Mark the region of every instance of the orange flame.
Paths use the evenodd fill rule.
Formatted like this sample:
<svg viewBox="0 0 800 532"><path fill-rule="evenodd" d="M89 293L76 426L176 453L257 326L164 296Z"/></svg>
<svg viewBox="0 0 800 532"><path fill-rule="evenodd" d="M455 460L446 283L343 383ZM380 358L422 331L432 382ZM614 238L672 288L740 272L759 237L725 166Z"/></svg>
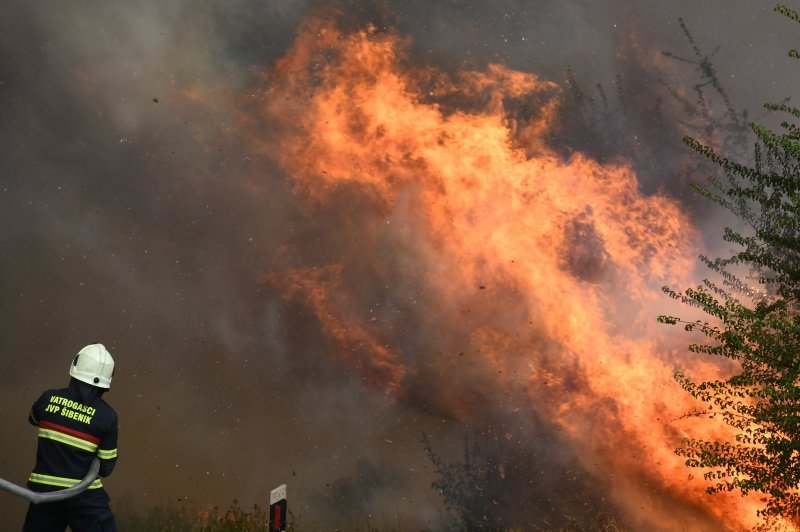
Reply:
<svg viewBox="0 0 800 532"><path fill-rule="evenodd" d="M266 78L270 88L256 103L277 134L262 134L251 121L252 142L285 169L307 211L341 200L343 191L375 207L370 226L364 229L399 259L405 277L425 286L426 298L419 311L489 365L497 387L561 427L574 441L589 470L610 481L613 497L628 510L632 520L649 529L683 529L695 527L701 515L711 515L722 529L754 525L756 504L747 498L705 495L703 482L687 482L690 472L672 452L690 424L672 422L693 405L672 379L675 347L687 343L682 337L671 347L653 323L664 300L661 285L688 286L695 263L697 233L676 201L663 195L644 196L628 163L601 164L578 153L565 161L547 146L546 136L558 107L558 87L533 75L492 64L485 72L470 71L449 75L431 68L414 68L404 53L408 43L396 35L379 32L374 28L347 34L325 20L307 22L291 49ZM312 309L344 360L368 382L393 397L401 397L417 369L392 334L373 323L351 301L353 297L340 279L357 265L344 263L267 275L266 280L285 287L285 297L299 299ZM443 394L452 389L452 416L468 416L454 384L442 380ZM694 428L704 434L720 429L696 420Z"/></svg>

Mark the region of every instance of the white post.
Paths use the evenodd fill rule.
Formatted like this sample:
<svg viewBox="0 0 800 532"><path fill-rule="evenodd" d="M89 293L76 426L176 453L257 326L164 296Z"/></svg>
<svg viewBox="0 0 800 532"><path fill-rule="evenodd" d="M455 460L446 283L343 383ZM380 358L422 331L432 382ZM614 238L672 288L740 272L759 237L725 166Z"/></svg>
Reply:
<svg viewBox="0 0 800 532"><path fill-rule="evenodd" d="M282 484L270 492L269 528L270 532L285 532L287 519L287 484Z"/></svg>

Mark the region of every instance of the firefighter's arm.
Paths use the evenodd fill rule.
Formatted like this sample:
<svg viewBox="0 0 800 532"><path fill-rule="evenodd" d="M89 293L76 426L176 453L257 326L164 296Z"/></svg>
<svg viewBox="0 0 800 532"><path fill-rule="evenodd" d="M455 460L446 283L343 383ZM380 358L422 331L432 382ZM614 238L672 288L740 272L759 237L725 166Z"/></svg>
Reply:
<svg viewBox="0 0 800 532"><path fill-rule="evenodd" d="M38 426L39 424L39 420L41 417L41 410L40 405L42 401L42 396L33 403L28 417L28 421L31 425Z"/></svg>
<svg viewBox="0 0 800 532"><path fill-rule="evenodd" d="M97 455L100 460L100 465L99 476L104 477L109 476L112 472L117 460L118 421L115 415L110 431L102 438L97 450Z"/></svg>

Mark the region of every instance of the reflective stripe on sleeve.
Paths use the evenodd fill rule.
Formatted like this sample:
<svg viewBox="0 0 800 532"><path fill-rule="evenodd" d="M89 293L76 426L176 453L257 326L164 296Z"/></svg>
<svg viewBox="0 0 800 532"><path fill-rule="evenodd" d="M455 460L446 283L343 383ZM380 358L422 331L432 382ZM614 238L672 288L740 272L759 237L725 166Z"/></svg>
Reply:
<svg viewBox="0 0 800 532"><path fill-rule="evenodd" d="M97 449L97 456L102 459L110 459L117 458L117 449L106 450L102 449Z"/></svg>
<svg viewBox="0 0 800 532"><path fill-rule="evenodd" d="M79 438L53 430L39 427L38 431L38 435L40 438L44 438L56 441L94 453L97 449L97 445Z"/></svg>
<svg viewBox="0 0 800 532"><path fill-rule="evenodd" d="M81 481L81 479L74 479L41 474L32 472L28 480L31 482L66 488L73 486ZM89 489L96 489L102 487L102 481L98 478L90 484Z"/></svg>

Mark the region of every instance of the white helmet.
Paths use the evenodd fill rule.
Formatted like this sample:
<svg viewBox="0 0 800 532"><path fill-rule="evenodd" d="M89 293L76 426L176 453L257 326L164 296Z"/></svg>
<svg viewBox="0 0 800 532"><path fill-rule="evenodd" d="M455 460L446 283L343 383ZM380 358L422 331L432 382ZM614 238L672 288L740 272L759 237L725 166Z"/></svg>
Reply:
<svg viewBox="0 0 800 532"><path fill-rule="evenodd" d="M94 386L108 389L112 380L114 368L114 360L103 344L96 343L87 346L80 350L73 360L70 369L70 375L76 379Z"/></svg>

